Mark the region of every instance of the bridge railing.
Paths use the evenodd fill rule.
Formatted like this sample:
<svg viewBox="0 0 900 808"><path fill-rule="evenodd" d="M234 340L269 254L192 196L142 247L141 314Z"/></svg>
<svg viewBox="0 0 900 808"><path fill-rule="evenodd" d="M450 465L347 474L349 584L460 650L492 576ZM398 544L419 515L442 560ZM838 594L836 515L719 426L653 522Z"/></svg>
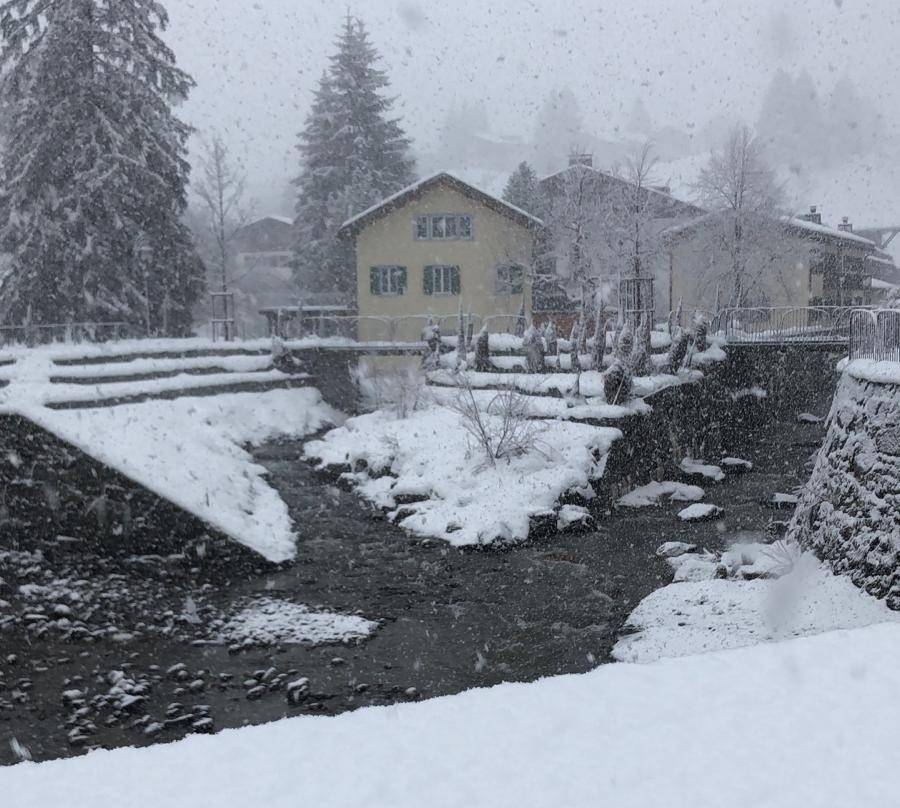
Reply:
<svg viewBox="0 0 900 808"><path fill-rule="evenodd" d="M900 362L900 309L884 309L882 310L857 310L852 313L850 320L849 355L851 360L860 359Z"/></svg>
<svg viewBox="0 0 900 808"><path fill-rule="evenodd" d="M324 337L344 337L365 342L383 342L388 343L413 342L421 340L423 330L430 324L438 326L443 335L455 335L459 328L459 315L345 315L317 314L300 318L293 316L276 320L273 326L277 336L289 339L312 335ZM518 315L497 315L481 316L472 314L463 316L469 333L477 333L485 324L492 333L514 333L519 321Z"/></svg>
<svg viewBox="0 0 900 808"><path fill-rule="evenodd" d="M713 318L711 332L725 338L727 342L740 344L751 343L775 344L798 342L828 343L848 340L852 313L860 309L852 307L824 306L809 307L751 307L726 309L720 312Z"/></svg>

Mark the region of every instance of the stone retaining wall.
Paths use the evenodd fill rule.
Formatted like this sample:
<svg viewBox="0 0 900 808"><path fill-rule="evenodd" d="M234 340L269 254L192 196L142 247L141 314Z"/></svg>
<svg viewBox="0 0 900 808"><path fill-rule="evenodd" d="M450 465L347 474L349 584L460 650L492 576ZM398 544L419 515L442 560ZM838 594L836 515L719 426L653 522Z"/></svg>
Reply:
<svg viewBox="0 0 900 808"><path fill-rule="evenodd" d="M813 473L792 520L789 535L830 563L835 572L849 575L855 584L876 597L885 598L888 606L900 610L900 372L898 368L898 383L876 382L845 373L839 383L829 418L826 439L817 457Z"/></svg>

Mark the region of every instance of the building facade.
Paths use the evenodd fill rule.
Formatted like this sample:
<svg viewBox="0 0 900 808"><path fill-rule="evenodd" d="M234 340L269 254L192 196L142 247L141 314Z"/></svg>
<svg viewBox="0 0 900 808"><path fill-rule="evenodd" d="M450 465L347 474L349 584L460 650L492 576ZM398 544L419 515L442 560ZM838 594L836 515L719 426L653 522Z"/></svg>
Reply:
<svg viewBox="0 0 900 808"><path fill-rule="evenodd" d="M543 226L541 220L506 203L449 174L440 172L415 184L343 224L339 236L354 240L360 341L417 341L430 320L441 326L443 333L454 333L459 312L464 312L475 329L486 323L492 331L511 331L520 313L530 317L535 238Z"/></svg>
<svg viewBox="0 0 900 808"><path fill-rule="evenodd" d="M770 308L824 306L867 306L874 302L872 276L879 262L890 261L873 242L853 232L847 224L835 228L822 223L821 214L814 209L804 216L773 221L744 240L742 259L746 268L741 279L741 300L735 301L734 259L728 247L735 241L717 237L719 228L730 228L734 225L717 216L702 217L687 226L674 228L666 234L667 250L656 270L657 290L665 290L665 309L672 311L681 303L686 311L697 310L712 311L731 306Z"/></svg>

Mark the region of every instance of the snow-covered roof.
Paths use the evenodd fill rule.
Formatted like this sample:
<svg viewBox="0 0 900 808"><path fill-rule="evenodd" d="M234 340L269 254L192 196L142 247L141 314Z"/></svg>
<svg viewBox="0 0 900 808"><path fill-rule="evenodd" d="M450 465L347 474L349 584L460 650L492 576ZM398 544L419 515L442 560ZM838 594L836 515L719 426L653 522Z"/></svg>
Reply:
<svg viewBox="0 0 900 808"><path fill-rule="evenodd" d="M849 231L845 231L825 225L819 224L791 216L783 216L779 219L788 227L836 240L846 241L874 250L878 247L870 240ZM706 222L716 219L717 214L709 213L693 220L670 227L663 231L662 235L667 238L676 238L680 235L691 232Z"/></svg>
<svg viewBox="0 0 900 808"><path fill-rule="evenodd" d="M245 228L267 220L273 220L284 224L293 225L294 221L293 218L275 214L270 214L268 215L260 216L246 223Z"/></svg>
<svg viewBox="0 0 900 808"><path fill-rule="evenodd" d="M866 256L866 260L875 263L894 268L897 266L892 259L885 255L878 255L873 254Z"/></svg>
<svg viewBox="0 0 900 808"><path fill-rule="evenodd" d="M871 283L872 288L875 289L890 291L895 291L900 289L900 285L891 283L877 278L872 278Z"/></svg>
<svg viewBox="0 0 900 808"><path fill-rule="evenodd" d="M574 165L570 165L539 179L541 184L561 176L576 169L588 171L600 177L617 182L629 184L628 180L611 172L580 163ZM691 208L699 212L703 209L695 204L675 196L670 191L664 190L657 185L649 184L644 189L649 193L674 203Z"/></svg>
<svg viewBox="0 0 900 808"><path fill-rule="evenodd" d="M850 231L842 230L825 225L794 217L783 217L784 221L793 227L841 240L859 243L868 247L875 248L875 243L868 239L858 235Z"/></svg>
<svg viewBox="0 0 900 808"><path fill-rule="evenodd" d="M503 214L519 220L528 227L544 227L543 221L521 209L468 183L447 171L439 171L417 181L349 219L342 224L339 232L357 231L373 220L387 214L436 185L447 184L464 194Z"/></svg>

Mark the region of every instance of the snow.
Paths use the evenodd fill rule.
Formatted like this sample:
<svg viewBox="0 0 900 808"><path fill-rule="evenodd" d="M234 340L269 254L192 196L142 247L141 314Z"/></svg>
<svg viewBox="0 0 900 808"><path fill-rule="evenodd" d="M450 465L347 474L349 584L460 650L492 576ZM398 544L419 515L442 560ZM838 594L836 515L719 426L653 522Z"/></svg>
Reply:
<svg viewBox="0 0 900 808"><path fill-rule="evenodd" d="M559 509L557 516L557 530L561 532L573 528L585 528L590 527L593 523L593 518L587 508L574 505L568 504Z"/></svg>
<svg viewBox="0 0 900 808"><path fill-rule="evenodd" d="M466 186L481 195L489 198L494 203L505 208L518 215L526 218L537 225L543 227L542 220L523 210L466 182L445 170L441 170L420 179L397 192L387 197L363 211L347 220L341 225L340 230L349 228L382 208L392 205L408 195L416 193L423 188L443 180L447 180Z"/></svg>
<svg viewBox="0 0 900 808"><path fill-rule="evenodd" d="M685 522L706 520L719 517L723 514L723 509L716 505L705 503L697 503L687 507L678 513L678 518Z"/></svg>
<svg viewBox="0 0 900 808"><path fill-rule="evenodd" d="M799 501L799 497L797 495L784 493L775 493L770 502L777 507L784 507L796 505Z"/></svg>
<svg viewBox="0 0 900 808"><path fill-rule="evenodd" d="M730 649L843 629L857 628L885 621L900 621L900 613L889 610L883 602L868 595L853 584L848 577L834 575L827 566L811 556L805 556L793 571L779 579L737 580L728 579L698 580L673 584L656 591L642 601L628 619L628 624L638 632L621 639L614 648L613 657L624 662L648 663L659 659ZM757 568L760 560L750 553L751 566ZM679 558L695 564L697 558L686 555ZM768 565L779 563L774 550ZM757 554L768 549L758 545ZM730 562L726 554L722 562Z"/></svg>
<svg viewBox="0 0 900 808"><path fill-rule="evenodd" d="M900 362L878 361L863 359L857 359L848 363L844 370L849 376L861 381L866 381L878 384L887 384L900 385Z"/></svg>
<svg viewBox="0 0 900 808"><path fill-rule="evenodd" d="M430 383L447 387L459 387L467 385L475 389L516 389L523 393L547 396L568 397L577 393L595 404L605 403L604 375L597 371L586 371L580 374L570 373L558 373L536 374L507 372L503 373L491 373L467 371L461 374L454 371L442 369L428 373L428 379ZM694 383L702 379L702 373L684 370L677 375L661 374L633 378L633 396L639 399L647 397L673 386Z"/></svg>
<svg viewBox="0 0 900 808"><path fill-rule="evenodd" d="M703 366L710 364L727 361L727 355L720 344L713 342L705 351L694 353L690 356L691 366Z"/></svg>
<svg viewBox="0 0 900 808"><path fill-rule="evenodd" d="M76 379L83 378L95 378L195 370L215 368L225 371L243 373L270 370L272 366L272 356L268 354L261 355L241 355L214 357L204 356L169 358L133 358L126 361L97 364L71 365L58 365L53 368L52 376L56 378Z"/></svg>
<svg viewBox="0 0 900 808"><path fill-rule="evenodd" d="M842 231L832 227L823 224L819 224L802 219L790 217L783 217L783 221L795 228L818 234L826 235L830 237L859 244L873 249L877 246L872 241L856 234L850 231Z"/></svg>
<svg viewBox="0 0 900 808"><path fill-rule="evenodd" d="M614 420L651 412L651 407L640 399L632 399L621 405L606 404L604 398L566 399L543 396L529 396L523 394L523 401L526 413L530 417L578 421ZM460 397L460 389L453 387L430 387L427 393L433 401L446 405L452 405ZM482 389L472 389L472 395L480 409L486 409L497 395L498 390Z"/></svg>
<svg viewBox="0 0 900 808"><path fill-rule="evenodd" d="M725 475L721 468L716 465L706 464L701 461L695 460L691 458L686 458L681 461L679 468L682 472L689 475L698 475L712 480L716 482L720 482L725 479Z"/></svg>
<svg viewBox="0 0 900 808"><path fill-rule="evenodd" d="M386 806L393 808L546 808L550 806L713 808L880 805L900 788L895 739L900 716L900 626L883 624L795 640L641 665L607 665L587 674L551 678L528 684L507 684L426 702L365 709L335 717L301 717L143 749L98 750L81 757L38 764L27 762L0 770L0 787L17 808L82 808L126 804L131 808L180 808L190 805L236 808L260 804L268 808Z"/></svg>
<svg viewBox="0 0 900 808"><path fill-rule="evenodd" d="M558 421L535 421L535 448L522 456L497 461L496 466L487 465L481 448L473 445L458 413L441 406L432 406L401 420L383 410L354 418L305 447L305 455L322 466L348 468L356 472L346 478L367 501L392 510L392 515L405 529L416 535L441 538L457 546L496 542L517 542L528 538L531 517L556 514L558 500L569 491L578 491L588 498L593 496L591 482L603 476L608 452L613 442L621 437L620 430ZM399 497L420 498L424 500L398 506ZM499 416L485 415L487 423L495 423Z"/></svg>
<svg viewBox="0 0 900 808"><path fill-rule="evenodd" d="M226 620L219 633L218 639L225 644L251 644L255 645L298 644L314 645L330 643L346 642L364 639L374 632L378 624L358 616L315 611L303 604L270 597L262 597L248 603L237 613Z"/></svg>
<svg viewBox="0 0 900 808"><path fill-rule="evenodd" d="M148 402L97 409L73 410L32 409L28 416L43 427L163 497L193 513L217 529L274 562L286 561L295 555L294 534L286 505L265 480L265 471L242 446L254 445L282 436L300 437L342 420L339 414L323 402L317 389L301 388L260 393L238 393L207 397Z"/></svg>
<svg viewBox="0 0 900 808"><path fill-rule="evenodd" d="M637 488L620 498L616 504L620 507L636 508L657 505L662 497L666 496L672 501L692 502L701 500L705 494L705 490L699 487L676 482L666 481L664 482L653 482Z"/></svg>

